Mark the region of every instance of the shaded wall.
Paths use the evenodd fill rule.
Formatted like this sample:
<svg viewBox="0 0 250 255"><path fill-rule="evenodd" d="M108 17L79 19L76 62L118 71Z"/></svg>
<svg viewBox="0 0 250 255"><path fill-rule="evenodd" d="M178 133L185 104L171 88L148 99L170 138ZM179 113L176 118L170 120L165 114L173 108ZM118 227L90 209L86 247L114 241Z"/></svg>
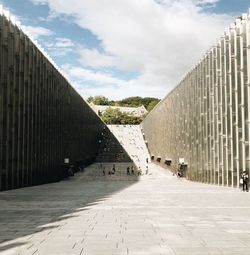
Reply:
<svg viewBox="0 0 250 255"><path fill-rule="evenodd" d="M188 166L187 177L192 180L224 185L239 186L239 178L241 171L245 168L249 173L250 163L250 152L249 148L250 130L250 17L246 13L227 29L223 36L206 54L203 58L185 77L155 108L142 123L143 131L149 147L150 153L164 165L167 159L172 161L172 169L176 169L180 158L184 158Z"/></svg>
<svg viewBox="0 0 250 255"><path fill-rule="evenodd" d="M98 137L104 125L103 123L76 91L72 88L68 82L46 58L25 34L3 16L0 16L0 190L16 188L60 180L62 176L61 167L65 157L71 161L82 160L88 163L94 160L99 147Z"/></svg>

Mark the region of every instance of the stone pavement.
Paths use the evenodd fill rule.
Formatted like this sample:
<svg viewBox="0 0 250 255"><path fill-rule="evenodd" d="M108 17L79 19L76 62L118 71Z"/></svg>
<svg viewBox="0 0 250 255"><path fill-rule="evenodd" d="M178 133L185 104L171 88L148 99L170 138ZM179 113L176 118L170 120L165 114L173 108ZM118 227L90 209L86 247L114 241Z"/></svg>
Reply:
<svg viewBox="0 0 250 255"><path fill-rule="evenodd" d="M9 191L0 193L0 255L20 254L53 255L86 255L104 254L139 255L161 255L233 254L250 254L250 198L249 193L244 193L239 190L235 189L191 182L181 179L177 179L168 172L157 165L150 164L150 175L142 175L139 180L95 180L88 181L82 177L84 173L79 173L74 177L61 182Z"/></svg>

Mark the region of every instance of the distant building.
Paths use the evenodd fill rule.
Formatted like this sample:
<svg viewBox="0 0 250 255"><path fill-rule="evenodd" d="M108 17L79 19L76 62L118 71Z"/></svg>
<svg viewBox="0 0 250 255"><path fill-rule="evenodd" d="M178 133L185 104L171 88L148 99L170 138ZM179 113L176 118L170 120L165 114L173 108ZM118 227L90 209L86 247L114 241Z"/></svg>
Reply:
<svg viewBox="0 0 250 255"><path fill-rule="evenodd" d="M100 116L109 108L114 109L118 109L123 113L125 113L132 116L141 117L148 113L148 112L144 106L136 107L124 107L116 106L100 105L96 105L91 102L90 105L95 112Z"/></svg>

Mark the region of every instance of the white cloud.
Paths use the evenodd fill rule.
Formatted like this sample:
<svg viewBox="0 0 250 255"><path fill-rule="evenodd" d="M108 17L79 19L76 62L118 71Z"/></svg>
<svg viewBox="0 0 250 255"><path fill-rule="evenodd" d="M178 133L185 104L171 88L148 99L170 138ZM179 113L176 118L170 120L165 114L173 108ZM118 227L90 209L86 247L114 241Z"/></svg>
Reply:
<svg viewBox="0 0 250 255"><path fill-rule="evenodd" d="M47 0L30 0L35 4L39 4L43 5L47 4Z"/></svg>
<svg viewBox="0 0 250 255"><path fill-rule="evenodd" d="M158 86L149 86L150 81L154 80L157 84L161 84L163 77L158 76L152 77L149 75L142 75L135 79L131 79L130 81L126 81L115 77L111 74L107 72L95 71L84 68L74 66L66 64L62 68L63 72L73 83L79 93L85 98L92 95L106 95L110 98L115 99L119 99L127 97L132 96L138 95L146 97L147 96L158 97L162 96L167 92L165 88Z"/></svg>
<svg viewBox="0 0 250 255"><path fill-rule="evenodd" d="M32 0L36 2L48 3L51 12L55 15L68 15L73 18L76 23L83 28L88 29L100 39L103 50L103 54L94 49L90 50L86 49L80 51L80 60L83 65L97 68L114 66L119 69L138 72L141 75L136 79L128 82L124 81L121 87L124 86L123 92L131 93L127 88L133 85L134 92L138 92L140 96L145 91L154 93L163 98L162 90L167 91L172 88L199 59L208 48L214 44L216 40L223 32L225 27L229 25L233 18L227 15L211 14L204 11L207 5L216 3L216 0L142 0L138 1L130 0L107 0L103 1L95 0L85 0L81 1L77 0L66 1L54 0ZM106 90L105 96L109 96L110 91ZM99 77L99 72L92 74Z"/></svg>
<svg viewBox="0 0 250 255"><path fill-rule="evenodd" d="M112 56L102 53L95 49L90 49L84 48L79 51L80 55L80 61L84 66L95 67L93 68L108 67L112 67L116 65L117 65L117 59L113 56Z"/></svg>
<svg viewBox="0 0 250 255"><path fill-rule="evenodd" d="M155 89L153 90L149 88L151 87L138 86L134 87L134 86L128 84L124 87L117 87L112 85L108 85L98 86L100 87L93 86L83 87L81 83L77 83L79 84L76 87L77 91L81 94L83 98L87 99L89 96L104 95L111 99L115 100L119 100L128 97L136 96L138 95L144 97L149 97L147 96L154 97L159 97L159 91L161 91L162 95L162 96L167 92L166 89L159 87L157 93Z"/></svg>
<svg viewBox="0 0 250 255"><path fill-rule="evenodd" d="M74 43L71 39L67 38L63 38L59 37L57 38L56 38L51 42L46 42L45 40L44 44L46 45L46 49L50 52L51 55L56 56L64 56L67 54L76 50L76 43Z"/></svg>
<svg viewBox="0 0 250 255"><path fill-rule="evenodd" d="M122 80L114 77L111 74L99 71L91 71L91 70L79 67L75 67L70 65L65 65L62 67L64 71L70 78L70 80L75 80L90 81L95 82L101 84L108 84L112 85L119 86L125 85L125 81Z"/></svg>
<svg viewBox="0 0 250 255"><path fill-rule="evenodd" d="M48 29L43 27L39 27L29 26L22 25L22 28L27 35L35 39L37 39L41 36L49 36L53 35L53 32L52 31Z"/></svg>
<svg viewBox="0 0 250 255"><path fill-rule="evenodd" d="M55 47L62 48L71 48L75 46L71 39L65 38L56 38L56 40Z"/></svg>
<svg viewBox="0 0 250 255"><path fill-rule="evenodd" d="M199 3L197 4L214 4L220 1L218 0L195 0Z"/></svg>

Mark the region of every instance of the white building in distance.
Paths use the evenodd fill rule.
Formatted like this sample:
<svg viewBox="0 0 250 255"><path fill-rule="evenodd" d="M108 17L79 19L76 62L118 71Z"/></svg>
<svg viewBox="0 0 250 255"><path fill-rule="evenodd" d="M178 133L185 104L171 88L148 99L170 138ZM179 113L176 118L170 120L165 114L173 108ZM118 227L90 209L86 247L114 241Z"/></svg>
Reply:
<svg viewBox="0 0 250 255"><path fill-rule="evenodd" d="M96 105L91 102L90 105L95 112L100 116L109 108L114 109L118 109L123 113L125 113L132 116L141 117L148 113L148 112L144 106L143 105L139 107L124 107L118 106L100 105Z"/></svg>

